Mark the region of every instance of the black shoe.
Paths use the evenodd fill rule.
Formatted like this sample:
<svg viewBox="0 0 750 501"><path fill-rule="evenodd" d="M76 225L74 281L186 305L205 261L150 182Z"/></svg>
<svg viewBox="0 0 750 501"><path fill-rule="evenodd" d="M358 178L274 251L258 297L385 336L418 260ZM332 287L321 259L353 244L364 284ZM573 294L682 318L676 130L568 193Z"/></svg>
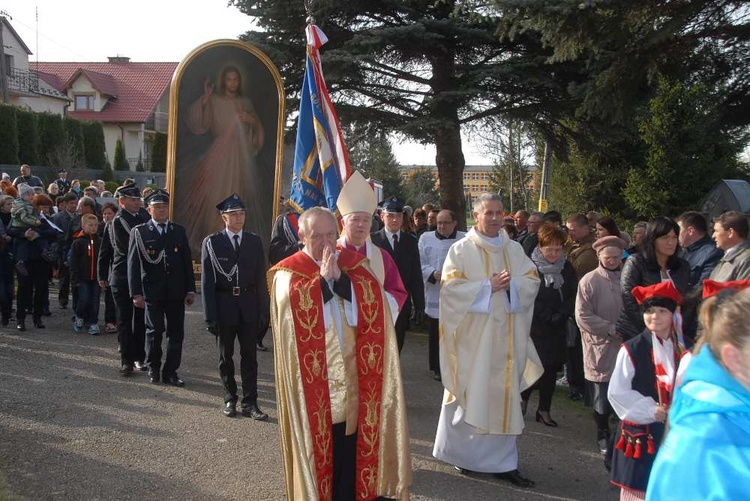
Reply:
<svg viewBox="0 0 750 501"><path fill-rule="evenodd" d="M164 375L163 380L165 384L171 385L177 387L184 387L185 385L184 381L180 379L176 373L175 373L168 375Z"/></svg>
<svg viewBox="0 0 750 501"><path fill-rule="evenodd" d="M537 410L536 415L536 420L537 422L541 422L545 425L549 427L558 427L558 425L556 421L555 421L550 417L548 412L548 417L546 418L541 414L539 410Z"/></svg>
<svg viewBox="0 0 750 501"><path fill-rule="evenodd" d="M256 403L242 408L241 412L244 416L249 417L255 420L264 421L268 420L268 415L260 410Z"/></svg>
<svg viewBox="0 0 750 501"><path fill-rule="evenodd" d="M135 369L137 369L139 371L147 371L148 369L147 365L143 362L139 361L136 361L135 364Z"/></svg>
<svg viewBox="0 0 750 501"><path fill-rule="evenodd" d="M224 407L223 410L223 414L228 417L235 417L236 415L236 402L235 402L229 401L231 402L226 402Z"/></svg>
<svg viewBox="0 0 750 501"><path fill-rule="evenodd" d="M268 350L268 348L264 346L262 342L258 342L256 348L257 346L257 351L267 352Z"/></svg>
<svg viewBox="0 0 750 501"><path fill-rule="evenodd" d="M17 320L17 325L16 327L18 331L22 332L26 331L25 320Z"/></svg>
<svg viewBox="0 0 750 501"><path fill-rule="evenodd" d="M149 375L150 382L153 384L158 384L160 381L160 375L158 371L156 372L150 371L148 375Z"/></svg>
<svg viewBox="0 0 750 501"><path fill-rule="evenodd" d="M523 477L517 469L508 472L498 473L493 474L494 477L502 480L507 481L517 486L526 488L535 486L535 482L527 478Z"/></svg>
<svg viewBox="0 0 750 501"><path fill-rule="evenodd" d="M580 392L572 392L570 396L570 400L575 401L579 401L583 399L583 394Z"/></svg>
<svg viewBox="0 0 750 501"><path fill-rule="evenodd" d="M133 366L129 364L122 364L122 365L119 371L123 376L129 375L133 373Z"/></svg>
<svg viewBox="0 0 750 501"><path fill-rule="evenodd" d="M440 382L441 380L441 374L437 372L436 372L434 373L433 374L433 380Z"/></svg>
<svg viewBox="0 0 750 501"><path fill-rule="evenodd" d="M67 303L59 303L60 310L61 309L67 309Z"/></svg>
<svg viewBox="0 0 750 501"><path fill-rule="evenodd" d="M41 317L34 316L33 319L34 326L37 328L42 329L46 328L41 319Z"/></svg>

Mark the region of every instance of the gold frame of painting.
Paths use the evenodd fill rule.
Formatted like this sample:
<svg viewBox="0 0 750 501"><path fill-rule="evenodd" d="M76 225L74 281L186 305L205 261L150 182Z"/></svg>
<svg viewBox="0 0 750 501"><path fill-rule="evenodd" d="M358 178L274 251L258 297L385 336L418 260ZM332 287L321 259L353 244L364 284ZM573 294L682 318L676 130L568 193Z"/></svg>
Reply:
<svg viewBox="0 0 750 501"><path fill-rule="evenodd" d="M251 230L258 232L259 227L267 229L266 234L259 234L267 251L271 228L279 213L279 198L281 189L283 156L283 138L285 119L285 95L280 73L268 56L255 46L239 40L221 39L202 44L188 54L175 71L170 88L167 157L167 188L170 194L170 213L173 217L182 215L175 213L175 204L183 193L176 193L177 175L186 170L186 163L181 157L180 148L190 148L199 138L187 140L185 122L189 114L188 100L196 100L196 92L202 88L215 87L210 81L217 82L224 90L224 82L205 75L220 75L216 68L222 68L221 78L225 77L223 70L231 66L239 69L240 90L252 87L252 101L265 108L264 114L252 110L260 124L265 142L261 147L264 154L264 166L270 164L271 156L275 154L273 175L273 193L271 218L266 225L257 225ZM242 186L234 186L231 176L227 176L226 186L218 186L214 195L209 186L201 183L194 199L197 206L191 213L190 219L211 217L211 211L215 215L217 223L221 220L215 208L216 197L220 195L222 199L237 190L242 197ZM197 230L192 233L187 227L194 260L196 256ZM260 218L251 221L254 200L245 199L249 222L259 222ZM225 173L217 170L208 178L212 182L221 181ZM279 100L276 112L275 128L271 126L275 101ZM267 147L271 135L275 136L275 152ZM214 197L209 204L207 196L203 202L202 192L209 192ZM177 224L193 223L175 218ZM260 81L260 90L256 90L255 79ZM221 161L222 155L217 154L214 159ZM191 169L197 170L192 164L188 169L188 176ZM205 78L205 83L201 84L198 77ZM185 86L185 96L179 95ZM265 69L269 75L260 74ZM204 161L213 169L208 159ZM258 186L261 193L265 186ZM262 180L266 186L270 180ZM211 233L207 231L201 239ZM267 198L263 207L267 207ZM187 113L183 118L180 113Z"/></svg>

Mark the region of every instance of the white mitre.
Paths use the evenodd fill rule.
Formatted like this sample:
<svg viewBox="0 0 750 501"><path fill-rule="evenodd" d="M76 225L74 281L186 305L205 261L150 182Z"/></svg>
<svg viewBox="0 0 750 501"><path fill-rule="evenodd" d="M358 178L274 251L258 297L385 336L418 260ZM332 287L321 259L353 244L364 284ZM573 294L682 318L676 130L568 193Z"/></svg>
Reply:
<svg viewBox="0 0 750 501"><path fill-rule="evenodd" d="M337 209L342 217L355 212L364 212L371 215L375 212L377 205L374 190L359 171L354 171L342 188L337 199Z"/></svg>

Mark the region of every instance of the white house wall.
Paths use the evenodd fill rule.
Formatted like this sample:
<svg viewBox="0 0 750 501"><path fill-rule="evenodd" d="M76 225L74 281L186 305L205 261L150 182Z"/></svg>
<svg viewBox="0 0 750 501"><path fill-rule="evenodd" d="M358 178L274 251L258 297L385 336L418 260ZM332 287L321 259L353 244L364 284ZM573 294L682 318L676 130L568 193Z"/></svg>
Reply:
<svg viewBox="0 0 750 501"><path fill-rule="evenodd" d="M59 115L64 115L65 107L65 102L59 99L44 96L34 97L13 96L15 97L11 97L11 104L29 109L35 112L47 112Z"/></svg>
<svg viewBox="0 0 750 501"><path fill-rule="evenodd" d="M117 139L121 139L125 150L125 154L129 161L130 165L130 170L135 170L136 165L142 148L144 135L142 124L103 124L106 150L110 164L114 169L114 156Z"/></svg>
<svg viewBox="0 0 750 501"><path fill-rule="evenodd" d="M79 94L86 95L95 95L94 108L96 111L100 111L106 103L106 101L92 85L90 81L83 75L79 75L67 91L68 96L74 101L71 104L71 110L75 112L75 95Z"/></svg>

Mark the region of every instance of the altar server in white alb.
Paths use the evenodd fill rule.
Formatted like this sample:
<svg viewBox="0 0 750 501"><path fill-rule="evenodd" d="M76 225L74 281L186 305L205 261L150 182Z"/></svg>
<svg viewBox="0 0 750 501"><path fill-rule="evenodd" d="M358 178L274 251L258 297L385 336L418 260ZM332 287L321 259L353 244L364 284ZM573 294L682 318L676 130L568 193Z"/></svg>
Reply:
<svg viewBox="0 0 750 501"><path fill-rule="evenodd" d="M427 316L429 341L428 345L429 361L429 368L435 380L440 381L441 377L439 357L439 310L440 288L442 268L451 245L465 236L465 232L457 231L457 220L454 212L450 210L441 210L437 217L437 230L423 233L420 238L418 244L425 295L425 312Z"/></svg>
<svg viewBox="0 0 750 501"><path fill-rule="evenodd" d="M478 197L473 208L475 227L451 247L441 273L440 314L441 343L440 356L442 379L445 389L433 454L437 458L453 465L462 472L470 471L492 473L498 478L522 487L532 487L535 483L519 473L516 437L522 433L524 422L521 410L521 391L531 386L543 373L542 365L529 335L539 280L535 266L518 243L512 240L502 228L503 219L501 198L497 195L484 193Z"/></svg>

